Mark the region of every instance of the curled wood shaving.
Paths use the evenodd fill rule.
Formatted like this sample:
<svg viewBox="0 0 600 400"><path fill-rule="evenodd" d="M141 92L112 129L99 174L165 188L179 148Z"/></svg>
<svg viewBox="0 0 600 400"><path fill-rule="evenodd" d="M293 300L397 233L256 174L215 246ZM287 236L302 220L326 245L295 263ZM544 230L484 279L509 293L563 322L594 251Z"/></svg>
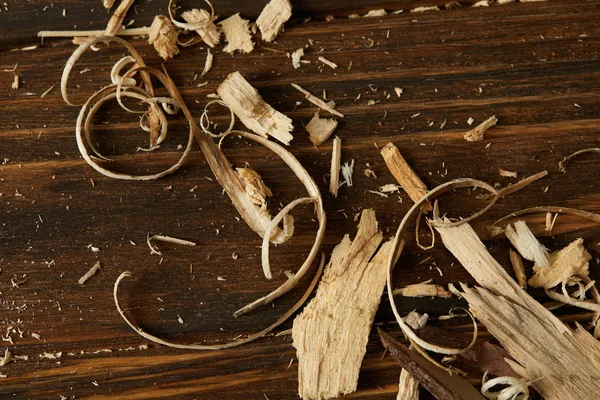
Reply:
<svg viewBox="0 0 600 400"><path fill-rule="evenodd" d="M341 158L341 140L337 135L333 141L332 157L330 169L330 179L329 190L331 194L335 197L337 197L340 184L339 183L339 178Z"/></svg>
<svg viewBox="0 0 600 400"><path fill-rule="evenodd" d="M452 297L452 294L439 285L426 283L417 284L409 285L403 288L395 289L394 291L394 295L400 295L406 297L435 297L448 298Z"/></svg>
<svg viewBox="0 0 600 400"><path fill-rule="evenodd" d="M237 71L228 75L228 77L222 82L217 91L222 100L227 104L240 120L247 128L264 137L270 135L288 146L293 137L291 133L293 129L292 120L272 107L264 101L256 89Z"/></svg>
<svg viewBox="0 0 600 400"><path fill-rule="evenodd" d="M536 263L533 268L533 275L529 280L529 285L533 287L541 287L548 289L557 285L565 281L570 277L575 275L580 276L589 276L589 263L591 256L586 250L583 244L583 239L579 238L572 242L566 247L558 251L552 253L549 257L549 264L545 267Z"/></svg>
<svg viewBox="0 0 600 400"><path fill-rule="evenodd" d="M495 116L492 116L481 123L481 124L464 134L465 139L470 142L483 140L485 132L492 127L495 126L498 120Z"/></svg>
<svg viewBox="0 0 600 400"><path fill-rule="evenodd" d="M150 29L148 42L153 45L155 49L164 61L172 58L179 53L179 50L177 42L178 33L175 27L169 18L163 15L156 15Z"/></svg>
<svg viewBox="0 0 600 400"><path fill-rule="evenodd" d="M400 185L415 203L429 191L426 186L406 161L398 149L393 143L389 142L381 151L381 154L388 168ZM429 212L432 208L430 203L426 203L424 210Z"/></svg>
<svg viewBox="0 0 600 400"><path fill-rule="evenodd" d="M520 255L516 252L509 248L509 255L511 264L516 277L519 284L525 290L527 286L527 277L524 268L523 261Z"/></svg>
<svg viewBox="0 0 600 400"><path fill-rule="evenodd" d="M260 30L263 40L267 42L272 42L283 29L284 23L292 16L292 6L289 0L271 0L263 9L256 21L256 24Z"/></svg>
<svg viewBox="0 0 600 400"><path fill-rule="evenodd" d="M322 255L318 270L310 285L300 300L296 303L274 323L261 331L250 335L245 338L234 339L226 343L209 345L191 344L183 344L171 342L157 337L146 332L135 323L130 320L121 306L118 297L118 290L120 282L124 279L133 276L127 271L122 273L117 279L114 286L113 296L117 310L126 323L137 333L148 340L170 347L182 349L199 350L220 350L234 347L251 342L264 336L283 323L301 307L310 296L317 284L322 273L325 263L325 256Z"/></svg>
<svg viewBox="0 0 600 400"><path fill-rule="evenodd" d="M239 51L243 53L250 53L254 48L254 44L249 29L249 21L240 17L239 13L237 13L220 22L219 23L225 36L225 38L228 43L223 50L228 53L232 53L236 51Z"/></svg>
<svg viewBox="0 0 600 400"><path fill-rule="evenodd" d="M327 103L326 103L317 97L313 95L307 91L297 84L291 83L292 86L299 91L304 94L306 99L310 102L322 109L341 118L345 117L343 114L337 111Z"/></svg>
<svg viewBox="0 0 600 400"><path fill-rule="evenodd" d="M326 65L333 69L335 69L339 66L337 64L329 60L322 56L321 56L317 59Z"/></svg>
<svg viewBox="0 0 600 400"><path fill-rule="evenodd" d="M148 235L147 242L148 247L150 248L151 254L162 255L162 254L155 245L154 247L151 242L154 240L164 242L176 244L188 246L196 246L196 243L189 241L168 236L159 235L155 235L151 236Z"/></svg>
<svg viewBox="0 0 600 400"><path fill-rule="evenodd" d="M487 380L487 372L483 375L481 393L488 399L511 400L529 400L529 390L527 382L523 379L507 376L499 377ZM500 386L502 388L497 391L492 391L496 386Z"/></svg>
<svg viewBox="0 0 600 400"><path fill-rule="evenodd" d="M247 168L236 168L236 170L241 179L247 194L254 203L260 206L266 205L267 197L272 197L272 192L265 184L260 175L251 169L246 167Z"/></svg>
<svg viewBox="0 0 600 400"><path fill-rule="evenodd" d="M122 24L127 13L129 9L133 4L136 0L121 0L121 2L111 17L103 34L103 36L114 36L120 33L119 31L122 29Z"/></svg>
<svg viewBox="0 0 600 400"><path fill-rule="evenodd" d="M115 63L111 70L110 75L111 81L114 85L118 85L121 82L121 86L134 86L137 84L136 80L132 78L128 78L122 82L121 81L122 80L121 72L126 65L133 64L135 65L136 59L131 56L125 56Z"/></svg>
<svg viewBox="0 0 600 400"><path fill-rule="evenodd" d="M200 126L203 131L211 136L215 138L223 138L232 131L235 124L235 115L233 111L226 103L218 99L209 101L206 105L200 119ZM228 109L230 113L230 123L226 131L219 134L215 134L209 130L210 126L210 121L208 115L208 108L214 104L218 104ZM220 148L220 142L219 145Z"/></svg>
<svg viewBox="0 0 600 400"><path fill-rule="evenodd" d="M187 23L181 23L174 18L171 4L174 0L170 0L169 10L169 14L174 24L180 28L196 32L209 47L215 47L220 41L221 34L214 22L216 18L214 14L214 10L211 3L206 0L206 2L211 9L211 13L203 9L193 9L182 13L181 16Z"/></svg>
<svg viewBox="0 0 600 400"><path fill-rule="evenodd" d="M496 221L490 226L486 226L486 230L493 236L504 231L501 229L499 230L497 225L501 224L506 221L506 220L524 215L533 214L543 212L549 212L559 214L566 214L578 216L600 224L600 214L573 208L556 206L539 206L537 207L528 208L516 211L501 218Z"/></svg>
<svg viewBox="0 0 600 400"><path fill-rule="evenodd" d="M347 234L342 241L334 250L316 294L314 298L294 320L292 333L293 345L297 351L299 370L298 374L299 394L303 399L326 399L356 391L360 366L365 353L371 327L385 284L385 263L391 247L388 241L377 251L384 235L378 230L374 211L369 209L363 211L357 234L352 242Z"/></svg>
<svg viewBox="0 0 600 400"><path fill-rule="evenodd" d="M587 148L575 152L566 157L561 161L559 163L559 170L565 174L566 170L565 164L570 160L582 154L591 153L596 153L600 154L600 148Z"/></svg>
<svg viewBox="0 0 600 400"><path fill-rule="evenodd" d="M291 53L292 64L295 69L296 69L300 68L301 64L304 61L300 59L304 56L304 48L300 48Z"/></svg>
<svg viewBox="0 0 600 400"><path fill-rule="evenodd" d="M505 229L505 234L513 246L518 250L522 257L528 260L533 261L540 267L545 268L549 266L548 253L548 249L540 243L530 230L525 221L520 220L514 223L514 225L508 224Z"/></svg>
<svg viewBox="0 0 600 400"><path fill-rule="evenodd" d="M337 120L330 118L320 118L318 110L312 118L305 128L309 134L309 138L311 142L315 145L319 145L323 143L331 136L333 132L336 128L338 124Z"/></svg>
<svg viewBox="0 0 600 400"><path fill-rule="evenodd" d="M549 289L544 289L546 295L552 299L561 303L593 311L596 313L594 318L593 325L597 325L598 321L598 316L600 313L600 297L597 288L595 288L595 283L587 278L588 285L585 286L573 295L579 296L581 299L574 298L566 291L566 282L562 282L561 286L563 294L561 294ZM583 300L586 291L591 289L594 298L593 301L587 301Z"/></svg>
<svg viewBox="0 0 600 400"><path fill-rule="evenodd" d="M78 283L82 285L90 278L95 275L100 268L101 266L100 262L97 262L79 279Z"/></svg>

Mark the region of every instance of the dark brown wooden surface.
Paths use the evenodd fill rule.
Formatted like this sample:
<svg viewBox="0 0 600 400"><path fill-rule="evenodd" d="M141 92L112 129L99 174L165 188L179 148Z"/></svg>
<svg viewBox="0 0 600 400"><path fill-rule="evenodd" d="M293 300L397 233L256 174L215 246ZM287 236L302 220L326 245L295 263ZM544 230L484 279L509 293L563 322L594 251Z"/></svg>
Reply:
<svg viewBox="0 0 600 400"><path fill-rule="evenodd" d="M123 284L122 303L137 322L154 334L181 342L216 342L258 330L271 323L300 297L308 280L291 293L249 315L234 320L232 312L284 282L283 270L295 270L308 250L316 227L308 207L296 211L297 233L290 242L273 250L274 281L265 281L260 266L260 240L237 216L196 147L190 161L177 173L156 181L141 183L117 181L99 175L80 158L73 134L78 108L63 103L58 88L61 69L75 47L67 40L48 40L35 51L9 51L39 42L34 35L38 29L102 28L109 15L95 2L54 1L54 7L42 13L45 2L10 2L0 15L0 264L0 329L2 344L18 356L30 356L0 368L0 398L238 399L296 399L297 371L290 337L269 337L235 349L216 352L195 352L170 349L143 340L120 319L112 301L112 285L121 271L130 270L135 276ZM412 203L404 193L383 198L367 191L393 181L376 148L392 140L429 187L460 177L472 177L506 186L515 180L498 177L498 167L519 172L520 178L547 168L551 176L500 202L474 226L478 228L511 211L537 205L562 205L600 212L598 161L592 154L573 161L566 175L558 172L558 160L577 149L598 146L600 22L600 1L559 0L350 20L291 21L275 44L259 45L251 54L230 56L216 49L214 67L204 78L192 79L202 71L206 50L194 45L165 65L198 119L206 100L228 73L238 70L260 91L266 101L295 120L295 138L289 147L321 186L329 223L323 249L328 254L345 233L355 234L354 215L365 207L373 207L388 238ZM157 170L177 160L176 145L186 140L185 122L173 118L168 144L155 154L135 154L135 146L147 144L135 118L112 106L99 114L94 132L106 154L118 154L121 169L131 171ZM324 176L329 172L330 142L315 150L302 127L315 111L288 83L295 82L319 96L324 89L346 115L336 132L343 141L342 161L355 160L355 185L341 188L338 199L330 198ZM301 187L287 168L265 149L233 139L225 144L225 153L237 167L249 163L273 190L272 210L302 194ZM432 278L438 283L469 282L469 276L441 247L427 253L410 244L395 271L396 287ZM356 392L347 399L395 399L399 366L386 356L373 330ZM115 47L87 55L75 69L73 97L80 102L107 82L110 66L123 51ZM581 236L595 259L599 256L598 227L586 221L560 216L553 236L541 238L549 248L557 248ZM351 8L338 1L308 1L297 4L298 15L342 14L376 7L374 0ZM402 299L398 305L403 314L415 309L437 316L462 303L458 300ZM158 233L196 241L196 248L162 244L163 259L149 254L145 235ZM462 137L470 116L478 123L495 114L500 120L482 142L468 143ZM464 191L445 200L441 207L454 215L467 215L481 203ZM166 2L141 2L134 27L148 23ZM295 71L285 54L309 43L306 59L312 62ZM385 295L375 322L389 330L396 329ZM150 65L161 66L154 50L141 39L134 44ZM508 266L507 241L489 240L490 251ZM459 318L441 323L432 318L432 324L468 331L468 321ZM98 260L103 268L82 287L76 281ZM213 2L218 12L225 16L237 9L233 1ZM339 64L339 69L319 68L319 54ZM399 1L386 7L392 10L425 1ZM362 175L367 163L377 172L377 180ZM254 3L242 12L251 17L261 7ZM10 88L15 73L22 79L19 90ZM43 358L43 353L63 353L59 360ZM39 95L54 84L56 88L42 100ZM393 87L403 87L403 98L396 98ZM531 224L539 233L543 215ZM597 277L598 267L594 260L591 274ZM367 107L368 99L381 102ZM4 71L19 63L15 72Z"/></svg>

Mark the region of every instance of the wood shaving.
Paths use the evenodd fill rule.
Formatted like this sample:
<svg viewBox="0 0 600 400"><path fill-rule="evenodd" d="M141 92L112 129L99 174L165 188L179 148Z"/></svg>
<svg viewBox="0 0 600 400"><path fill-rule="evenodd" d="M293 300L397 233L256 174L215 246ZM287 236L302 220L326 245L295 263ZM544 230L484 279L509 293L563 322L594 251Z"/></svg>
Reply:
<svg viewBox="0 0 600 400"><path fill-rule="evenodd" d="M423 284L417 284L409 285L403 288L395 289L394 291L394 295L400 295L406 297L433 297L448 298L452 297L452 294L444 289L444 287L439 285L433 284L421 283Z"/></svg>
<svg viewBox="0 0 600 400"><path fill-rule="evenodd" d="M568 280L573 275L588 277L589 273L589 263L591 256L586 250L583 244L583 239L579 238L572 242L566 247L558 251L551 253L549 257L549 265L543 266L536 263L533 268L533 275L529 280L529 284L533 287L541 287L548 289Z"/></svg>
<svg viewBox="0 0 600 400"><path fill-rule="evenodd" d="M212 67L213 59L213 55L210 51L210 49L207 49L207 54L203 71L202 70L201 76L203 76L207 73L209 72L209 71Z"/></svg>
<svg viewBox="0 0 600 400"><path fill-rule="evenodd" d="M240 17L239 12L220 22L219 23L225 36L226 41L228 43L223 50L228 53L232 53L239 50L242 53L250 53L254 48L254 44L249 29L249 21Z"/></svg>
<svg viewBox="0 0 600 400"><path fill-rule="evenodd" d="M12 83L11 86L12 89L18 89L19 87L19 76L17 75L15 75Z"/></svg>
<svg viewBox="0 0 600 400"><path fill-rule="evenodd" d="M475 121L474 118L470 117L469 117L467 121L467 123L470 127L474 122Z"/></svg>
<svg viewBox="0 0 600 400"><path fill-rule="evenodd" d="M0 358L0 367L4 366L10 362L12 354L8 348L5 350L4 357Z"/></svg>
<svg viewBox="0 0 600 400"><path fill-rule="evenodd" d="M168 236L158 235L154 235L152 236L148 236L147 240L147 244L150 249L151 253L149 254L163 255L156 246L151 243L153 240L158 241L176 244L188 246L196 246L196 243L189 241Z"/></svg>
<svg viewBox="0 0 600 400"><path fill-rule="evenodd" d="M40 98L44 98L53 90L55 86L54 85L52 86L45 91L40 95Z"/></svg>
<svg viewBox="0 0 600 400"><path fill-rule="evenodd" d="M256 89L250 85L238 71L230 74L221 84L218 88L218 93L221 98L231 109L240 120L247 128L264 137L270 135L288 146L293 137L290 132L293 130L292 120L283 114L274 109L264 101Z"/></svg>
<svg viewBox="0 0 600 400"><path fill-rule="evenodd" d="M514 225L508 224L505 229L505 234L507 238L520 254L524 258L528 260L533 261L540 267L545 268L549 266L548 253L548 249L540 243L530 230L525 221L520 220L514 223Z"/></svg>
<svg viewBox="0 0 600 400"><path fill-rule="evenodd" d="M519 190L534 182L547 176L548 172L545 170L527 177L516 183L506 187L498 191L498 198L502 198Z"/></svg>
<svg viewBox="0 0 600 400"><path fill-rule="evenodd" d="M213 13L209 14L209 12L203 9L193 9L188 11L182 12L181 17L188 23L179 25L175 21L171 14L171 19L175 25L188 30L193 30L201 37L205 44L206 44L212 48L219 44L221 34L214 22L215 18Z"/></svg>
<svg viewBox="0 0 600 400"><path fill-rule="evenodd" d="M539 206L530 208L522 209L507 215L499 219L489 226L486 226L486 230L490 233L492 237L504 231L496 225L502 223L511 218L529 214L544 212L549 212L559 214L566 214L575 215L600 224L600 214L598 214L582 210L567 207L553 206Z"/></svg>
<svg viewBox="0 0 600 400"><path fill-rule="evenodd" d="M394 144L390 142L381 150L381 154L389 170L400 185L414 202L418 202L420 198L424 196L428 191L426 186L411 168ZM427 203L424 208L425 211L430 211L432 208L431 204Z"/></svg>
<svg viewBox="0 0 600 400"><path fill-rule="evenodd" d="M291 84L293 87L304 94L306 99L310 102L322 109L341 118L345 117L343 114L337 111L327 103L326 103L320 99L296 84L292 83Z"/></svg>
<svg viewBox="0 0 600 400"><path fill-rule="evenodd" d="M330 179L329 190L331 194L335 197L337 197L340 184L339 185L339 180L341 157L341 140L337 135L333 141L332 157L330 169Z"/></svg>
<svg viewBox="0 0 600 400"><path fill-rule="evenodd" d="M406 369L402 369L400 374L399 383L399 390L395 400L419 400L419 383Z"/></svg>
<svg viewBox="0 0 600 400"><path fill-rule="evenodd" d="M385 9L373 9L375 10L371 10L366 14L362 16L364 17L380 17L388 15Z"/></svg>
<svg viewBox="0 0 600 400"><path fill-rule="evenodd" d="M312 143L317 146L323 143L331 136L333 132L336 128L338 124L337 120L330 118L320 118L318 110L312 118L305 128L309 134L309 138Z"/></svg>
<svg viewBox="0 0 600 400"><path fill-rule="evenodd" d="M482 380L481 392L487 399L510 399L529 400L529 394L528 383L523 379L516 378L511 376L504 376L487 380L487 371ZM495 386L499 386L501 389L492 391Z"/></svg>
<svg viewBox="0 0 600 400"><path fill-rule="evenodd" d="M283 29L284 23L289 20L292 14L292 6L289 0L271 0L263 9L256 21L256 24L260 30L262 39L267 42L272 42Z"/></svg>
<svg viewBox="0 0 600 400"><path fill-rule="evenodd" d="M315 296L294 321L292 334L293 344L297 351L299 370L298 376L300 397L304 399L328 399L343 394L351 393L356 390L360 366L365 353L371 327L385 284L385 263L389 255L390 242L386 243L376 252L383 238L382 232L378 230L374 211L369 209L363 211L357 234L352 242L347 234L342 241L334 250Z"/></svg>
<svg viewBox="0 0 600 400"><path fill-rule="evenodd" d="M527 285L527 277L524 268L523 261L519 253L516 252L509 248L509 253L510 261L518 283L521 288L526 289Z"/></svg>
<svg viewBox="0 0 600 400"><path fill-rule="evenodd" d="M517 172L510 171L502 169L499 169L498 171L500 176L505 177L517 178Z"/></svg>
<svg viewBox="0 0 600 400"><path fill-rule="evenodd" d="M413 329L417 330L423 328L426 324L428 320L429 317L427 313L421 314L415 311L411 311L404 319L407 324Z"/></svg>
<svg viewBox="0 0 600 400"><path fill-rule="evenodd" d="M114 4L115 0L103 0L103 6L107 9L111 9Z"/></svg>
<svg viewBox="0 0 600 400"><path fill-rule="evenodd" d="M79 45L83 43L91 37L105 36L105 30L93 30L71 31L49 31L45 30L38 32L37 36L42 38L73 37L73 43ZM122 29L117 32L116 35L121 36L141 36L148 35L150 31L150 27L139 27L141 28Z"/></svg>
<svg viewBox="0 0 600 400"><path fill-rule="evenodd" d="M179 53L179 49L177 43L178 32L169 18L163 15L156 15L150 29L148 43L153 45L155 49L163 60L167 60L172 58Z"/></svg>
<svg viewBox="0 0 600 400"><path fill-rule="evenodd" d="M44 352L44 353L39 355L40 359L59 359L61 358L63 354L62 352L52 353Z"/></svg>
<svg viewBox="0 0 600 400"><path fill-rule="evenodd" d="M394 184L387 184L380 187L379 186L379 191L381 191L383 193L393 193L398 191L402 188L398 185Z"/></svg>
<svg viewBox="0 0 600 400"><path fill-rule="evenodd" d="M303 60L300 59L304 56L304 48L300 48L296 50L291 54L292 64L295 69L301 68L300 67Z"/></svg>
<svg viewBox="0 0 600 400"><path fill-rule="evenodd" d="M485 134L487 130L496 125L497 121L497 117L493 116L482 122L482 123L471 130L464 134L465 139L470 142L483 140Z"/></svg>
<svg viewBox="0 0 600 400"><path fill-rule="evenodd" d="M403 89L399 87L394 87L394 90L397 96L397 97L401 97L403 93Z"/></svg>
<svg viewBox="0 0 600 400"><path fill-rule="evenodd" d="M573 158L577 157L582 154L592 153L596 153L600 154L600 148L587 148L575 152L564 158L563 160L559 162L559 170L565 174L566 170L565 164L570 160Z"/></svg>
<svg viewBox="0 0 600 400"><path fill-rule="evenodd" d="M354 160L352 160L351 163L345 162L341 167L341 173L344 179L344 183L349 187L353 186L352 175L353 177Z"/></svg>
<svg viewBox="0 0 600 400"><path fill-rule="evenodd" d="M89 279L97 273L101 266L100 262L96 262L79 280L78 282L81 286L82 285Z"/></svg>
<svg viewBox="0 0 600 400"><path fill-rule="evenodd" d="M417 13L431 11L438 11L440 10L438 6L421 6L410 10L411 13Z"/></svg>
<svg viewBox="0 0 600 400"><path fill-rule="evenodd" d="M121 33L123 21L128 11L135 1L136 0L121 0L120 4L115 10L109 21L105 30L102 35L97 36L114 36Z"/></svg>
<svg viewBox="0 0 600 400"><path fill-rule="evenodd" d="M272 192L265 184L260 175L251 169L246 167L247 168L237 168L236 170L241 179L247 194L254 203L261 206L266 205L267 197L272 197Z"/></svg>
<svg viewBox="0 0 600 400"><path fill-rule="evenodd" d="M317 59L326 65L333 69L335 69L339 66L337 64L329 60L322 56L321 56Z"/></svg>

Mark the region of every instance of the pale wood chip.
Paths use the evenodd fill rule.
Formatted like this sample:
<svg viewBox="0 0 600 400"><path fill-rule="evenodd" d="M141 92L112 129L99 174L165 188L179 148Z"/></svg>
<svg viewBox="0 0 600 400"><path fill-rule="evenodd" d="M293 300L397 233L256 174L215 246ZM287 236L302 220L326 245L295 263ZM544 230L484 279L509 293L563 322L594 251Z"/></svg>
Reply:
<svg viewBox="0 0 600 400"><path fill-rule="evenodd" d="M339 66L335 63L322 56L321 56L317 58L319 59L318 60L330 67L330 68L335 69Z"/></svg>
<svg viewBox="0 0 600 400"><path fill-rule="evenodd" d="M300 59L304 56L304 48L299 48L292 53L291 56L293 67L296 69L300 68L301 64L301 63L305 61Z"/></svg>
<svg viewBox="0 0 600 400"><path fill-rule="evenodd" d="M292 120L283 114L279 112L266 103L255 88L238 72L230 73L217 89L218 93L221 98L238 117L243 124L249 129L266 138L268 134L288 146L293 137L291 133L293 129Z"/></svg>
<svg viewBox="0 0 600 400"><path fill-rule="evenodd" d="M498 170L500 176L505 177L509 177L516 178L517 176L517 172L501 169Z"/></svg>
<svg viewBox="0 0 600 400"><path fill-rule="evenodd" d="M239 50L242 53L250 53L254 48L254 44L249 29L249 21L240 17L239 13L237 13L220 22L219 23L225 36L226 41L228 43L223 50L228 53L232 53Z"/></svg>
<svg viewBox="0 0 600 400"><path fill-rule="evenodd" d="M100 262L97 262L79 279L78 283L82 285L90 278L95 275L100 268L101 266Z"/></svg>
<svg viewBox="0 0 600 400"><path fill-rule="evenodd" d="M12 83L11 86L12 89L18 89L19 87L19 75L15 75Z"/></svg>
<svg viewBox="0 0 600 400"><path fill-rule="evenodd" d="M289 20L292 14L292 6L289 0L271 0L263 9L256 21L256 23L261 32L262 39L267 42L272 42L283 29L284 23Z"/></svg>
<svg viewBox="0 0 600 400"><path fill-rule="evenodd" d="M449 298L453 296L450 292L446 291L444 287L439 285L426 283L417 284L409 285L403 288L395 289L394 292L395 295L400 295L406 297L434 297Z"/></svg>
<svg viewBox="0 0 600 400"><path fill-rule="evenodd" d="M339 180L341 157L341 139L336 136L333 141L332 159L330 169L330 181L329 190L331 194L335 197L337 197L340 184L339 185Z"/></svg>
<svg viewBox="0 0 600 400"><path fill-rule="evenodd" d="M207 49L207 54L204 68L201 74L201 76L203 76L207 73L209 72L209 71L212 67L213 59L213 55L210 50L211 49Z"/></svg>
<svg viewBox="0 0 600 400"><path fill-rule="evenodd" d="M115 0L103 0L103 6L108 9L112 8L112 7L114 4Z"/></svg>
<svg viewBox="0 0 600 400"><path fill-rule="evenodd" d="M426 324L428 320L429 317L427 313L421 314L416 311L412 311L405 317L404 318L405 321L412 329L417 330L423 328Z"/></svg>
<svg viewBox="0 0 600 400"><path fill-rule="evenodd" d="M167 60L172 58L179 53L177 42L177 30L169 18L163 15L156 15L150 29L148 42L153 45L155 49L163 60Z"/></svg>
<svg viewBox="0 0 600 400"><path fill-rule="evenodd" d="M396 400L419 400L419 384L417 380L406 370L402 369L400 374L399 383L399 390L397 395Z"/></svg>
<svg viewBox="0 0 600 400"><path fill-rule="evenodd" d="M207 10L201 9L193 9L188 11L182 12L181 17L188 23L194 25L194 30L208 46L215 47L220 41L220 33L217 27L214 23L215 17L211 17L211 15Z"/></svg>
<svg viewBox="0 0 600 400"><path fill-rule="evenodd" d="M385 16L387 15L387 11L384 9L373 9L375 10L371 10L366 14L362 16L364 17L380 17Z"/></svg>
<svg viewBox="0 0 600 400"><path fill-rule="evenodd" d="M320 99L304 89L300 86L296 84L292 83L291 84L293 87L304 94L306 99L310 102L322 109L330 113L338 116L342 118L345 116L334 109L335 103L333 103L333 107L328 103L326 103Z"/></svg>
<svg viewBox="0 0 600 400"><path fill-rule="evenodd" d="M267 198L272 196L272 192L265 184L260 175L251 169L246 167L247 168L235 168L242 181L245 190L253 203L259 205L265 205Z"/></svg>
<svg viewBox="0 0 600 400"><path fill-rule="evenodd" d="M505 227L505 234L507 238L511 243L519 252L523 258L534 262L541 267L548 267L549 263L548 256L548 249L540 243L530 230L525 221L519 220L512 225L510 224Z"/></svg>
<svg viewBox="0 0 600 400"><path fill-rule="evenodd" d="M511 264L513 268L517 281L522 288L526 290L527 284L527 277L524 268L523 261L519 253L509 249L509 253Z"/></svg>
<svg viewBox="0 0 600 400"><path fill-rule="evenodd" d="M383 238L382 232L378 230L374 211L370 209L363 211L357 234L352 242L347 234L340 244L334 249L331 257L315 296L293 323L293 345L296 349L299 367L299 396L304 399L327 399L354 392L357 386L358 376L375 313L378 307L386 280L386 265L391 249L391 242L387 242L376 252Z"/></svg>
<svg viewBox="0 0 600 400"><path fill-rule="evenodd" d="M492 127L495 126L498 120L494 115L482 122L482 123L471 130L464 134L465 139L470 142L483 140L485 132Z"/></svg>
<svg viewBox="0 0 600 400"><path fill-rule="evenodd" d="M390 142L381 150L381 154L388 168L400 185L414 202L418 202L420 198L427 194L428 190L426 186L408 164L396 146ZM422 210L427 211L433 210L430 203L426 203Z"/></svg>
<svg viewBox="0 0 600 400"><path fill-rule="evenodd" d="M438 11L440 10L438 6L421 6L410 10L411 13L415 13L431 11Z"/></svg>
<svg viewBox="0 0 600 400"><path fill-rule="evenodd" d="M565 281L570 277L574 275L586 278L589 274L589 263L591 256L586 250L583 244L583 239L579 238L572 242L564 248L550 254L549 259L549 266L543 267L536 263L533 267L533 275L529 280L529 285L536 287L551 288Z"/></svg>
<svg viewBox="0 0 600 400"><path fill-rule="evenodd" d="M319 113L320 112L316 112L310 122L306 125L306 129L309 134L309 138L311 142L315 145L319 145L323 143L331 136L333 132L336 128L338 124L337 120L329 118L320 118Z"/></svg>

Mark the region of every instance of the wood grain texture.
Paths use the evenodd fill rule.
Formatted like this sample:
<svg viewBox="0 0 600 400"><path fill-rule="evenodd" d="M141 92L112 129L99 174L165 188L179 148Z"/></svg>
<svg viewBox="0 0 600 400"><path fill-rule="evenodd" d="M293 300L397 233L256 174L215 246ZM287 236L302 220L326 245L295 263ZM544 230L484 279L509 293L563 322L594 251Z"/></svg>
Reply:
<svg viewBox="0 0 600 400"><path fill-rule="evenodd" d="M64 1L43 13L44 1L13 2L0 15L0 287L0 332L14 355L29 355L29 360L15 360L1 369L0 397L25 399L90 398L265 399L291 399L297 396L297 369L290 337L270 337L240 348L217 352L188 352L169 349L143 341L119 318L112 301L112 283L123 270L131 270L135 277L122 285L122 303L142 327L155 334L184 342L214 342L258 330L272 323L302 295L311 277L271 305L235 320L231 314L240 307L271 291L286 279L285 270L295 270L307 254L317 226L309 206L294 211L297 233L290 242L272 249L273 281L265 281L260 264L260 238L241 222L197 149L187 164L175 174L153 182L122 182L100 176L82 161L73 137L78 108L65 105L58 90L61 68L75 47L67 40L48 40L35 51L12 51L8 49L38 43L34 33L40 29L102 28L108 17L99 0L91 7L88 2ZM374 208L386 241L412 203L404 193L383 198L367 191L394 182L377 149L392 141L429 188L457 177L472 177L503 185L516 181L498 175L499 168L518 172L520 178L548 168L550 176L501 201L473 227L483 235L482 226L514 210L537 205L562 205L600 212L596 155L586 155L572 161L566 174L558 172L558 161L577 149L599 146L600 80L597 72L600 44L600 0L559 0L350 20L290 22L275 43L261 44L250 54L229 56L216 48L213 69L203 78L193 79L203 69L206 50L194 45L165 65L197 119L207 99L229 73L239 70L269 104L292 118L296 127L290 150L316 179L324 198L329 227L322 250L329 253L346 232L355 233L354 215L367 207ZM105 154L115 154L120 171L157 171L178 159L177 147L187 136L186 122L172 117L167 142L156 154L136 154L134 148L148 143L136 120L112 105L99 113L94 131ZM342 187L336 200L327 193L331 140L315 149L303 127L317 109L289 85L293 81L318 96L324 89L345 116L335 132L343 139L342 162L355 160L354 187ZM243 167L247 161L273 192L272 211L302 194L302 186L288 169L264 148L232 138L223 147L234 166ZM429 252L418 250L411 237L395 271L395 288L433 278L435 283L472 282L467 272L440 246ZM383 348L372 331L356 393L345 397L353 399L395 399L400 368L388 357L381 358ZM123 53L114 46L84 57L75 69L73 99L81 102L106 82L112 63ZM579 218L559 216L552 235L539 238L548 249L558 249L581 236L594 260L598 257L600 227ZM397 299L401 314L415 309L432 315L431 323L468 331L467 319L436 321L435 317L462 303L457 299ZM444 197L440 209L453 215L467 215L482 204L465 190ZM469 116L479 123L493 114L500 120L481 142L467 143L463 138ZM168 235L197 242L194 248L159 243L163 257L151 256L145 242L147 233ZM351 12L337 1L308 1L293 5L300 15ZM144 25L164 9L165 0L139 3L135 26ZM509 270L508 241L498 238L486 242L492 254ZM395 324L385 295L374 322L390 331ZM286 53L308 44L304 59L312 61L296 71ZM145 41L134 42L148 64L160 67L160 59ZM101 270L82 287L76 282L98 260ZM223 16L238 10L236 1L213 2ZM534 234L543 233L544 215L526 219ZM318 55L339 64L338 70L319 69ZM251 17L263 6L247 1L242 16ZM565 308L558 310L567 320L590 315ZM215 108L211 115L224 127L225 113ZM406 1L390 4L390 10L425 1ZM367 164L378 174L377 180L362 175ZM19 90L9 88L15 73L22 77ZM55 360L40 357L44 352L64 354ZM598 264L590 264L592 278L598 278ZM355 7L376 9L374 0ZM401 86L405 92L399 99L392 88ZM42 100L39 95L53 85L57 86ZM11 281L26 281L13 288ZM19 63L15 72L4 72Z"/></svg>

